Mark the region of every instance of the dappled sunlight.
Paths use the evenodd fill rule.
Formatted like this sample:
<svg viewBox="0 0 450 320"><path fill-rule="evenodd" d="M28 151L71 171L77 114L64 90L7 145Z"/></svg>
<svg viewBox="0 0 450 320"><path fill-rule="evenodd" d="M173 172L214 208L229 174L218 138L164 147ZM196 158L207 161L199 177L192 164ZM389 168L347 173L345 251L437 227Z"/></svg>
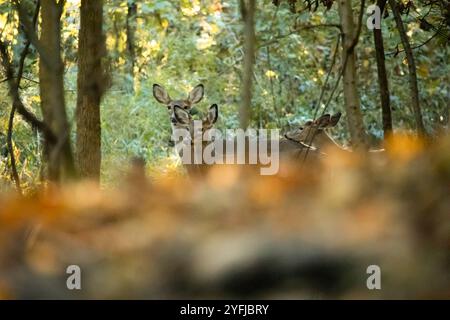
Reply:
<svg viewBox="0 0 450 320"><path fill-rule="evenodd" d="M360 2L329 0L258 0L54 1L0 1L0 299L276 299L388 299L449 298L450 224L450 167L448 42L450 34L447 8L428 0ZM68 277L73 270L81 285L69 283ZM371 267L381 271L372 276Z"/></svg>

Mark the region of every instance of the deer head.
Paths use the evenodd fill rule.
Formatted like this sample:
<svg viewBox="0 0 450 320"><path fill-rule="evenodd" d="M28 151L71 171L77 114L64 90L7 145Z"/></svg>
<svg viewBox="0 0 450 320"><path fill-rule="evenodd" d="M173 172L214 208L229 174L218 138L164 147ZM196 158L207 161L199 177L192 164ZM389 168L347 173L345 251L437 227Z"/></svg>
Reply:
<svg viewBox="0 0 450 320"><path fill-rule="evenodd" d="M185 130L189 131L191 138L198 137L202 139L203 135L207 130L212 129L214 125L218 119L218 108L217 104L213 104L208 110L207 114L202 120L202 132L194 132L194 125L192 117L188 111L182 108L178 105L174 106L173 113L173 119L176 121L172 121L173 130Z"/></svg>
<svg viewBox="0 0 450 320"><path fill-rule="evenodd" d="M331 142L335 143L329 135L327 134L326 129L336 126L339 121L341 117L341 113L339 112L334 115L326 114L313 121L307 121L304 125L299 128L289 132L285 134L287 138L308 145L312 145L320 149L326 144Z"/></svg>
<svg viewBox="0 0 450 320"><path fill-rule="evenodd" d="M159 103L163 104L167 107L172 125L177 122L174 111L176 107L189 113L193 106L201 101L204 95L204 86L201 84L197 85L188 95L187 99L174 100L170 97L168 93L164 87L154 83L153 88L153 94L155 98Z"/></svg>

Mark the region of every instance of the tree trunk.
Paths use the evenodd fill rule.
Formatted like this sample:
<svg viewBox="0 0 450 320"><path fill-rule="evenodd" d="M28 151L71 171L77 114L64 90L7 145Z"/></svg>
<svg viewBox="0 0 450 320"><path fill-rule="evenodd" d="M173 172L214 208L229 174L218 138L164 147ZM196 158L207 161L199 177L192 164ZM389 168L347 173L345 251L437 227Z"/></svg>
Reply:
<svg viewBox="0 0 450 320"><path fill-rule="evenodd" d="M101 128L100 105L103 93L105 77L102 65L102 59L105 53L105 42L102 30L103 20L103 0L81 0L80 17L79 45L78 58L78 77L77 82L78 92L76 113L77 135L76 146L77 168L81 177L99 180L101 165Z"/></svg>
<svg viewBox="0 0 450 320"><path fill-rule="evenodd" d="M131 85L132 91L134 91L135 79L135 63L136 59L135 55L135 37L137 25L136 16L137 18L137 3L133 0L128 0L128 4L126 24L127 44L128 60L127 64L129 68L128 72L132 80Z"/></svg>
<svg viewBox="0 0 450 320"><path fill-rule="evenodd" d="M356 56L354 48L354 40L357 35L354 20L351 0L339 0L338 2L340 19L341 21L343 36L342 47L343 45L343 59L345 68L343 74L344 98L345 105L352 145L353 145L355 149L367 149L367 141L361 111L357 85L356 66Z"/></svg>
<svg viewBox="0 0 450 320"><path fill-rule="evenodd" d="M244 22L244 56L242 82L241 103L239 112L241 128L245 129L248 127L251 117L252 86L254 62L255 60L255 27L254 23L255 9L255 4L256 0L241 0L241 9Z"/></svg>
<svg viewBox="0 0 450 320"><path fill-rule="evenodd" d="M377 65L378 75L378 80L380 92L382 119L384 135L385 139L391 134L393 130L391 110L390 103L390 95L387 74L385 62L385 53L383 39L382 29L373 28L375 48ZM387 0L378 0L377 5L380 9L380 13L382 16Z"/></svg>
<svg viewBox="0 0 450 320"><path fill-rule="evenodd" d="M404 49L406 54L406 58L408 63L409 75L409 82L411 94L411 103L415 118L416 126L418 131L421 136L425 136L426 134L425 127L424 127L419 98L418 84L417 77L415 60L413 54L409 41L397 4L395 0L389 0L390 5L396 22L397 27L402 43Z"/></svg>
<svg viewBox="0 0 450 320"><path fill-rule="evenodd" d="M41 107L44 118L44 122L49 126L57 138L55 143L46 143L45 147L46 161L47 159L48 178L52 181L57 182L73 176L75 172L73 158L70 141L70 130L67 118L65 106L63 75L64 68L61 56L61 49L60 20L63 8L63 1L61 0L57 3L56 0L41 0L41 20L42 18L40 43L45 50L45 57L40 56L39 63L39 73L40 87Z"/></svg>

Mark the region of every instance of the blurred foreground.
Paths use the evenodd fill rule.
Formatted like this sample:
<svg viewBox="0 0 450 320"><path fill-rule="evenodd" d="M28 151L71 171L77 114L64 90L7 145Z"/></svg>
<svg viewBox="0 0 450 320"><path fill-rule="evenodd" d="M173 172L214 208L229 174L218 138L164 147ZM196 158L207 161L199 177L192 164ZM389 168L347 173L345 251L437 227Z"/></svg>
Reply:
<svg viewBox="0 0 450 320"><path fill-rule="evenodd" d="M314 171L305 166L284 167L279 176L263 177L241 168L220 166L213 167L205 178L160 177L145 179L144 169L136 165L118 189L102 190L90 183L82 183L58 189L52 188L24 199L11 194L0 195L0 298L302 298L450 298L450 138L442 139L426 149L422 142L400 135L388 145L386 153L363 159L352 153L331 154ZM80 265L82 272L82 291L69 291L66 286L66 268L70 265ZM368 265L379 265L382 273L382 290L367 290Z"/></svg>

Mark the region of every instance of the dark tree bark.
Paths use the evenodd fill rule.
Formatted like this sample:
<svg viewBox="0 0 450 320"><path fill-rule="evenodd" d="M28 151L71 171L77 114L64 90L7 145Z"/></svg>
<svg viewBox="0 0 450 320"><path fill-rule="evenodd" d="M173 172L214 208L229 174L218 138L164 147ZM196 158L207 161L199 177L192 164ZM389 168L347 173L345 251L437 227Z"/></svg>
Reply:
<svg viewBox="0 0 450 320"><path fill-rule="evenodd" d="M382 29L374 28L373 32L374 36L375 49L377 65L378 75L378 80L380 91L381 106L384 137L385 139L391 134L393 130L391 109L390 104L390 95L385 60L385 53L383 39ZM377 5L380 9L380 13L382 14L384 10L387 0L378 0Z"/></svg>
<svg viewBox="0 0 450 320"><path fill-rule="evenodd" d="M241 9L244 22L244 60L242 80L242 84L241 103L239 111L240 123L241 128L245 129L248 127L251 117L252 86L254 64L255 60L255 24L254 20L256 5L256 0L241 0Z"/></svg>
<svg viewBox="0 0 450 320"><path fill-rule="evenodd" d="M351 141L355 149L367 149L367 142L360 105L357 82L356 69L356 58L355 47L357 43L359 35L355 26L351 0L339 0L338 2L339 14L342 26L343 38L342 44L343 48L343 53L344 68L343 75L344 97L346 111L349 129L351 137Z"/></svg>
<svg viewBox="0 0 450 320"><path fill-rule="evenodd" d="M134 72L136 60L135 45L135 39L137 24L136 18L137 16L137 3L133 0L128 0L127 9L126 29L127 39L128 64L129 69L128 71L132 81L131 87L133 92L134 90L135 76L135 72Z"/></svg>
<svg viewBox="0 0 450 320"><path fill-rule="evenodd" d="M426 134L421 111L417 77L415 60L403 22L397 4L395 0L389 0L389 4L393 13L396 23L397 27L407 59L409 72L409 83L411 94L411 101L412 109L414 113L416 125L418 131L420 135L425 136Z"/></svg>
<svg viewBox="0 0 450 320"><path fill-rule="evenodd" d="M55 144L46 143L45 149L48 173L48 178L52 181L57 182L74 176L75 172L72 151L70 141L70 131L65 106L63 74L64 68L61 56L61 25L60 20L64 4L64 0L41 0L41 16L42 20L41 29L41 37L39 42L42 49L40 50L39 73L40 85L41 107L44 118L44 122L51 128L57 139Z"/></svg>
<svg viewBox="0 0 450 320"><path fill-rule="evenodd" d="M102 63L102 59L105 54L105 41L102 30L103 20L103 0L81 0L80 17L79 47L78 58L78 82L77 80L78 92L76 115L77 133L76 148L77 168L81 177L99 180L101 165L101 125L100 108L101 98L103 94L105 78Z"/></svg>

